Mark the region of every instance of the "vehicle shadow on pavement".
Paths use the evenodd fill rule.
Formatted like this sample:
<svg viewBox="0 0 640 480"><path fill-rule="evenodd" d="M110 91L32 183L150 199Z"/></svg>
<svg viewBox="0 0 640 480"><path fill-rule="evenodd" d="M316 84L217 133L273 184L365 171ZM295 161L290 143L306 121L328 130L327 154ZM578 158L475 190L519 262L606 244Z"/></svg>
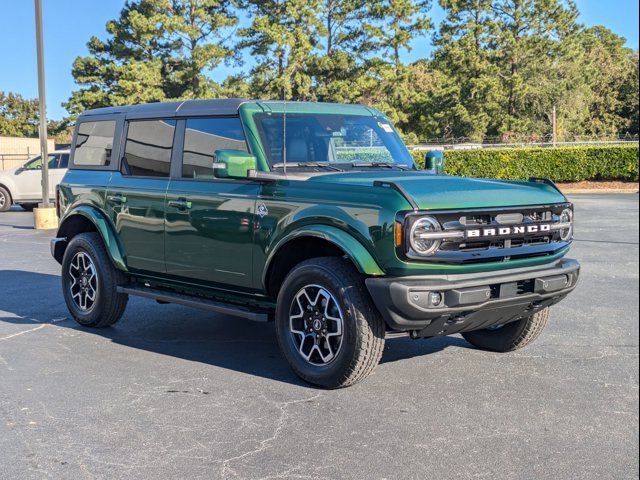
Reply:
<svg viewBox="0 0 640 480"><path fill-rule="evenodd" d="M100 336L120 345L245 373L297 385L308 385L295 376L280 353L272 323L261 323L213 314L175 305L161 305L149 300L131 297L123 318L113 327L98 329L86 328L78 325L69 316L60 289L60 277L56 275L13 270L0 270L0 285L5 286L0 296L0 324L22 324L35 325L45 323L55 323L55 328L66 328ZM387 340L382 363L386 363L437 352L451 346L471 348L464 340L454 337L443 337L427 341L398 338Z"/></svg>

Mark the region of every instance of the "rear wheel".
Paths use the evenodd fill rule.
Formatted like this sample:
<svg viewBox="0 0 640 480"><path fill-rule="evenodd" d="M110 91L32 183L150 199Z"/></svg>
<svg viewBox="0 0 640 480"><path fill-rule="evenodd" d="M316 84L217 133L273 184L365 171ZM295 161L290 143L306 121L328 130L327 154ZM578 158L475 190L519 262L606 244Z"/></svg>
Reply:
<svg viewBox="0 0 640 480"><path fill-rule="evenodd" d="M9 210L11 206L12 202L10 194L7 189L1 186L0 187L0 212L4 212Z"/></svg>
<svg viewBox="0 0 640 480"><path fill-rule="evenodd" d="M547 324L549 316L549 309L548 307L531 316L521 320L509 323L500 327L473 331L462 333L462 336L470 343L476 347L481 349L498 352L506 352L516 350L524 347L535 340L541 333Z"/></svg>
<svg viewBox="0 0 640 480"><path fill-rule="evenodd" d="M385 326L366 289L363 278L346 259L326 257L304 261L294 268L286 278L278 296L276 312L276 330L280 348L295 373L307 382L326 388L338 388L348 386L368 376L379 362L383 351Z"/></svg>
<svg viewBox="0 0 640 480"><path fill-rule="evenodd" d="M114 267L106 251L100 235L94 232L78 234L70 242L64 254L62 265L62 282L64 298L70 312L76 321L83 326L96 327L105 327L116 323L121 317L124 311L128 300L128 296L117 292L117 286L125 282L125 276Z"/></svg>

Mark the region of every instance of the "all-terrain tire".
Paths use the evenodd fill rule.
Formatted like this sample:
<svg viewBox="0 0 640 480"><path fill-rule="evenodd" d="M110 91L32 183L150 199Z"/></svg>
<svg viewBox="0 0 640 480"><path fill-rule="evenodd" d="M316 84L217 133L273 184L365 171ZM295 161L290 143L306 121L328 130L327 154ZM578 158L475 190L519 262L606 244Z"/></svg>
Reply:
<svg viewBox="0 0 640 480"><path fill-rule="evenodd" d="M276 311L276 332L281 351L296 374L307 382L328 389L345 387L353 384L367 377L379 363L384 348L385 324L372 301L364 283L364 279L347 260L335 257L319 257L301 262L288 274L279 292ZM326 290L335 300L343 316L343 331L340 348L331 362L324 365L313 365L304 359L300 353L290 330L290 318L292 306L297 294L308 286L318 286Z"/></svg>
<svg viewBox="0 0 640 480"><path fill-rule="evenodd" d="M0 186L0 212L4 212L9 210L11 208L12 202L11 196L9 191L4 187Z"/></svg>
<svg viewBox="0 0 640 480"><path fill-rule="evenodd" d="M486 329L473 331L462 333L462 336L470 343L480 349L498 352L507 352L519 349L524 347L536 339L541 333L545 327L548 321L550 309L547 307L531 316L521 320L509 323L497 329Z"/></svg>
<svg viewBox="0 0 640 480"><path fill-rule="evenodd" d="M65 251L62 264L62 284L65 301L72 316L82 326L102 328L112 325L121 318L128 302L128 295L117 292L117 286L125 283L126 279L125 275L114 267L99 234L94 232L78 234L71 240ZM87 255L94 266L97 279L97 284L95 298L90 308L84 309L79 306L73 296L71 285L75 281L70 271L72 263L78 254Z"/></svg>

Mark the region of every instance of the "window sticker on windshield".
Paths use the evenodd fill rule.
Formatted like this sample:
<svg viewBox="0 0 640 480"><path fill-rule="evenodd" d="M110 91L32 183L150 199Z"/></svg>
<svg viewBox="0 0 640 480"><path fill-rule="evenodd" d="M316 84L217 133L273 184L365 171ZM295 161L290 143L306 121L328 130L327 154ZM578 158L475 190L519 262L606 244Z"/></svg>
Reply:
<svg viewBox="0 0 640 480"><path fill-rule="evenodd" d="M391 125L384 123L379 123L379 126L387 133L393 133L393 129L391 126Z"/></svg>

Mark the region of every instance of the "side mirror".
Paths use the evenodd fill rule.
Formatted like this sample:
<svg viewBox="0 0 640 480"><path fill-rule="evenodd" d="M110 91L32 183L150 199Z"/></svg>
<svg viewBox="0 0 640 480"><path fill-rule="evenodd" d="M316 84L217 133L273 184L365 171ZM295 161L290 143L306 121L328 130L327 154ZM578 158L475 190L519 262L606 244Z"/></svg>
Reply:
<svg viewBox="0 0 640 480"><path fill-rule="evenodd" d="M442 151L431 150L426 153L425 158L425 169L429 170L436 174L440 174L444 172L445 163L444 159L444 155Z"/></svg>
<svg viewBox="0 0 640 480"><path fill-rule="evenodd" d="M250 170L256 170L257 166L257 161L254 156L244 151L238 150L217 150L215 153L215 159L212 166L216 177L223 178L241 178L246 179Z"/></svg>

